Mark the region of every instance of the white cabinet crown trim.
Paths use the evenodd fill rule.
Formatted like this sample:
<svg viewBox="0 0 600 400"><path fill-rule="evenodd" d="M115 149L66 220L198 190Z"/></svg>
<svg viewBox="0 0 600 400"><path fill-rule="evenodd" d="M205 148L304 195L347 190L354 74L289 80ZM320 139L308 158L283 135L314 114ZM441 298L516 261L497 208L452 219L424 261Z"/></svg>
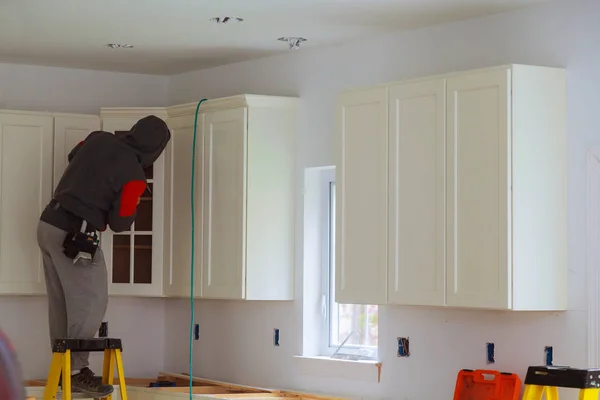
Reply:
<svg viewBox="0 0 600 400"><path fill-rule="evenodd" d="M497 71L514 69L519 67L530 68L539 68L544 69L548 68L553 69L563 69L564 67L559 66L551 67L539 65L535 65L514 63L471 69L464 69L448 72L430 75L409 77L374 85L349 88L342 90L339 94L364 90L371 90L375 88L388 88L396 85L400 85L423 82L440 79L444 79L456 77L463 75L470 75Z"/></svg>
<svg viewBox="0 0 600 400"><path fill-rule="evenodd" d="M103 107L100 111L100 116L102 119L109 118L142 118L149 115L154 115L160 118L165 119L168 115L165 107L133 107L129 108L111 107Z"/></svg>
<svg viewBox="0 0 600 400"><path fill-rule="evenodd" d="M298 105L299 99L294 97L271 96L255 95L237 95L223 98L213 99L208 98L200 107L202 112L227 109L231 108L248 107L288 108L292 108ZM169 117L174 117L193 114L195 113L199 99L195 102L172 106L166 108Z"/></svg>

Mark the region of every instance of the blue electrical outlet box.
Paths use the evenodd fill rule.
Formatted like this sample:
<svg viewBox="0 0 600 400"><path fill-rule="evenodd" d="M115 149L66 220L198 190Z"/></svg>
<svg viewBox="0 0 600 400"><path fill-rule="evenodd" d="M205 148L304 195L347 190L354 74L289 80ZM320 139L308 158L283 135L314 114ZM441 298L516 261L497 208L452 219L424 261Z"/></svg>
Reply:
<svg viewBox="0 0 600 400"><path fill-rule="evenodd" d="M409 357L410 355L409 342L409 338L398 337L397 339L398 343L398 349L397 356L400 357Z"/></svg>
<svg viewBox="0 0 600 400"><path fill-rule="evenodd" d="M279 329L275 328L274 330L273 337L273 342L274 346L278 347L280 344L279 342L280 338Z"/></svg>
<svg viewBox="0 0 600 400"><path fill-rule="evenodd" d="M487 364L491 364L495 363L495 347L494 343L488 343L486 344L487 352Z"/></svg>
<svg viewBox="0 0 600 400"><path fill-rule="evenodd" d="M545 356L545 365L548 366L552 366L553 364L553 350L552 346L546 346L544 350Z"/></svg>
<svg viewBox="0 0 600 400"><path fill-rule="evenodd" d="M101 323L101 328L100 326L98 337L100 338L104 338L108 337L108 328L107 321L105 321Z"/></svg>

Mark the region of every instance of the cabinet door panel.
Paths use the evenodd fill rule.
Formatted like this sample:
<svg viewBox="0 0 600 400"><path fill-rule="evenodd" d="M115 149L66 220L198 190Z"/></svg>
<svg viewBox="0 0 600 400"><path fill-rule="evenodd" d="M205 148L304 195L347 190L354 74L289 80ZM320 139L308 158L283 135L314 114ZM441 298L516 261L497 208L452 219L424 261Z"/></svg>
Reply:
<svg viewBox="0 0 600 400"><path fill-rule="evenodd" d="M445 79L400 85L390 88L389 99L389 183L389 303L413 305L443 305L445 301Z"/></svg>
<svg viewBox="0 0 600 400"><path fill-rule="evenodd" d="M0 293L9 294L45 294L45 285L41 253L38 246L36 233L40 214L52 198L52 160L53 138L53 118L48 115L37 115L0 113Z"/></svg>
<svg viewBox="0 0 600 400"><path fill-rule="evenodd" d="M204 181L204 254L202 289L202 297L240 299L245 298L245 274L246 196L247 108L237 108L228 110L216 111L205 114L204 147L205 176Z"/></svg>
<svg viewBox="0 0 600 400"><path fill-rule="evenodd" d="M75 115L71 116L59 115L54 117L54 176L53 187L55 188L60 180L64 171L68 164L68 155L75 146L80 142L86 139L89 134L94 131L100 130L100 119L98 116L86 115Z"/></svg>
<svg viewBox="0 0 600 400"><path fill-rule="evenodd" d="M169 244L170 259L168 273L165 277L165 291L169 296L186 297L190 295L191 251L191 179L194 115L172 118L168 123L172 131L172 136L170 145L172 153L169 158L170 168L170 194L169 205L170 225L166 239ZM200 297L201 293L202 231L202 215L203 141L203 116L199 115L198 122L196 143L195 178L195 240L195 296Z"/></svg>
<svg viewBox="0 0 600 400"><path fill-rule="evenodd" d="M336 237L335 300L339 303L368 304L385 304L387 300L387 141L387 91L384 87L368 90L342 94L338 120L339 121L338 156L336 186Z"/></svg>
<svg viewBox="0 0 600 400"><path fill-rule="evenodd" d="M510 255L510 162L510 70L497 70L449 78L447 85L447 128L448 136L447 159L448 180L447 225L448 244L447 253L447 304L454 306L493 308L507 308L511 306L510 283L511 278Z"/></svg>
<svg viewBox="0 0 600 400"><path fill-rule="evenodd" d="M164 213L165 199L165 153L170 150L167 148L158 158L151 167L146 169L146 177L149 189L144 192L136 211L136 219L129 231L116 234L109 228L101 234L101 246L104 252L108 271L110 295L159 296L163 294L164 235L165 229ZM128 131L143 115L112 118L103 118L102 123L102 130L120 135ZM150 109L148 115L155 113Z"/></svg>

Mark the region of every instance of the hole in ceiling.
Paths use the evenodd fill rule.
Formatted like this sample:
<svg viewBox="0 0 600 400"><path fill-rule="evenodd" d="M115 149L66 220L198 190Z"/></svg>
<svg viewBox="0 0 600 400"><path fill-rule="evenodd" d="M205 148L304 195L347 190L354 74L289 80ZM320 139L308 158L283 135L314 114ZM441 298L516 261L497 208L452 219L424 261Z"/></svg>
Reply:
<svg viewBox="0 0 600 400"><path fill-rule="evenodd" d="M302 37L281 37L277 40L288 42L289 46L289 50L295 50L299 49L302 43L307 41L307 39Z"/></svg>
<svg viewBox="0 0 600 400"><path fill-rule="evenodd" d="M243 21L243 19L238 17L224 16L226 17L215 17L210 19L210 21L219 24L238 23L244 22Z"/></svg>
<svg viewBox="0 0 600 400"><path fill-rule="evenodd" d="M135 46L128 44L123 44L109 43L104 45L104 46L112 49L122 48L129 49L133 48Z"/></svg>

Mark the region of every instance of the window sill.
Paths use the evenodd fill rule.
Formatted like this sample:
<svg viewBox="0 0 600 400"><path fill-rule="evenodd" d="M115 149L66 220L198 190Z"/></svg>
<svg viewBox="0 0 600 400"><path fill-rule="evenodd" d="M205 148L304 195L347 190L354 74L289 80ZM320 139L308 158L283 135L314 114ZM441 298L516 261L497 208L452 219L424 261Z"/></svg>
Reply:
<svg viewBox="0 0 600 400"><path fill-rule="evenodd" d="M299 373L305 375L316 375L325 377L358 380L372 382L379 382L380 378L380 370L382 365L380 361L372 360L356 360L334 359L324 356L293 356L297 363Z"/></svg>

